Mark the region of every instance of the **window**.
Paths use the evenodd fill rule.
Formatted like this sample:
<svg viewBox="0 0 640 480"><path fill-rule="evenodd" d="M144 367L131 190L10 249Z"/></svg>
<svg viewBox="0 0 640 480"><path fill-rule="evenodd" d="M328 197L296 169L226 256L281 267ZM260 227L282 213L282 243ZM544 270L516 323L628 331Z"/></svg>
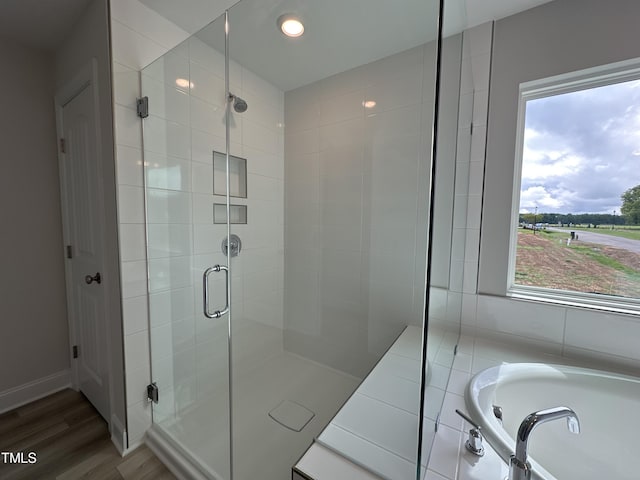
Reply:
<svg viewBox="0 0 640 480"><path fill-rule="evenodd" d="M510 270L512 292L534 292L554 297L571 296L589 300L632 302L640 298L640 69L628 62L521 85L512 230Z"/></svg>

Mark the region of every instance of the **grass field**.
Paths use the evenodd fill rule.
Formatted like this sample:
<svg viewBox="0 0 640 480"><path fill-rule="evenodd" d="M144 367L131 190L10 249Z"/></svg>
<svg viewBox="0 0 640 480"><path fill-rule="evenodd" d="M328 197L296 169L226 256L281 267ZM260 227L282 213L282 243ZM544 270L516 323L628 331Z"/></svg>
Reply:
<svg viewBox="0 0 640 480"><path fill-rule="evenodd" d="M568 232L578 230L573 228L564 232L538 231L534 236L533 231L519 229L515 280L517 284L543 287L588 293L597 293L629 297L640 297L640 254L617 248L578 241L573 241L567 246ZM599 233L605 233L604 229L584 229Z"/></svg>

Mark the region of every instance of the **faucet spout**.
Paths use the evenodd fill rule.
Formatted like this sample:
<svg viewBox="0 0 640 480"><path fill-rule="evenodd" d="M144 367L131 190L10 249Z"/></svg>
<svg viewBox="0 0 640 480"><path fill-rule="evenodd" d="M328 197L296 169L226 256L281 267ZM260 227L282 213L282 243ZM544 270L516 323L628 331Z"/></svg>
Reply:
<svg viewBox="0 0 640 480"><path fill-rule="evenodd" d="M509 480L527 480L531 478L531 467L528 461L528 456L527 452L530 435L537 426L551 421L563 418L567 418L567 426L570 432L576 434L580 433L580 424L577 414L571 409L567 407L561 406L532 413L525 418L521 424L517 433L515 455L511 456Z"/></svg>

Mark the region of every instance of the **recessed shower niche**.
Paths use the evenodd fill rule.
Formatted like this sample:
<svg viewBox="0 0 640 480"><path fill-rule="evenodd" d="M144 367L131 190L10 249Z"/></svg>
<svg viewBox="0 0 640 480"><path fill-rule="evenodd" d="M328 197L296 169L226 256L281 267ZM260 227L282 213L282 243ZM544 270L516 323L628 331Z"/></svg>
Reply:
<svg viewBox="0 0 640 480"><path fill-rule="evenodd" d="M237 198L247 198L247 159L238 157L233 155L229 155L229 196ZM226 154L221 152L213 151L213 191L214 195L226 196ZM246 207L245 210L245 222L241 222L246 224Z"/></svg>
<svg viewBox="0 0 640 480"><path fill-rule="evenodd" d="M247 205L231 204L229 206L229 224L247 224ZM214 224L227 224L227 208L226 204L218 203L214 203L213 208L213 212Z"/></svg>

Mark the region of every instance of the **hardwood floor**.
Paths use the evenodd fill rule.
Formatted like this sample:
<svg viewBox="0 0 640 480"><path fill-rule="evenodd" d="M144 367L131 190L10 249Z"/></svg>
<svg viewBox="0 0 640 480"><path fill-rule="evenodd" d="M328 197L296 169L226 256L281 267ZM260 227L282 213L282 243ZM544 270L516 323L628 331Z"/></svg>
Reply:
<svg viewBox="0 0 640 480"><path fill-rule="evenodd" d="M9 455L3 453L0 457L0 480L38 480L42 479L65 480L87 479L96 480L171 480L175 478L146 446L142 446L123 459L111 443L107 424L82 394L71 390L64 390L45 398L0 415L0 452L24 452L23 463L9 463ZM35 452L37 461L29 464L28 452Z"/></svg>

